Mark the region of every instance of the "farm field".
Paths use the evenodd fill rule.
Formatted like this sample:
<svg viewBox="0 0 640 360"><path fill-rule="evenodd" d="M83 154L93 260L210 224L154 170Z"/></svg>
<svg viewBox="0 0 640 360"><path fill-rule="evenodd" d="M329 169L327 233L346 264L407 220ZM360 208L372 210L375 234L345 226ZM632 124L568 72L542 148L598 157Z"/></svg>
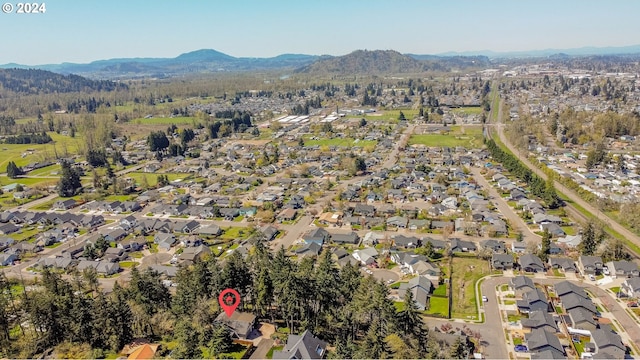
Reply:
<svg viewBox="0 0 640 360"><path fill-rule="evenodd" d="M479 107L464 107L451 109L452 112L457 114L470 115L478 115L482 114L483 110L482 107L477 106Z"/></svg>
<svg viewBox="0 0 640 360"><path fill-rule="evenodd" d="M409 140L409 145L422 145L430 147L438 146L443 147L453 147L460 146L469 148L473 148L482 146L483 138L482 131L482 127L478 126L469 127L471 126L450 126L448 133L420 134L413 134Z"/></svg>
<svg viewBox="0 0 640 360"><path fill-rule="evenodd" d="M83 143L82 139L78 134L73 138L53 132L48 132L54 143L44 144L0 144L0 152L2 155L0 159L0 172L4 172L9 161L15 162L17 166L22 167L28 164L36 162L41 162L47 160L54 160L56 152L60 156L64 156L76 154Z"/></svg>

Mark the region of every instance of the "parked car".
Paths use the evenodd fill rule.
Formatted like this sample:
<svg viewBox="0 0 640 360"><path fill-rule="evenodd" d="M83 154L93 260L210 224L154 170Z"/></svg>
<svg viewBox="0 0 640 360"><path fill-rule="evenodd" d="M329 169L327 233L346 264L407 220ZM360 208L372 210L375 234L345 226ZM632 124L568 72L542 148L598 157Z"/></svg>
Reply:
<svg viewBox="0 0 640 360"><path fill-rule="evenodd" d="M596 280L594 275L593 274L589 274L589 277L588 275L589 280L594 281Z"/></svg>
<svg viewBox="0 0 640 360"><path fill-rule="evenodd" d="M483 294L482 299L483 302L488 302L488 300L487 296L484 296Z"/></svg>
<svg viewBox="0 0 640 360"><path fill-rule="evenodd" d="M638 302L630 302L626 305L628 305L628 307L638 307Z"/></svg>
<svg viewBox="0 0 640 360"><path fill-rule="evenodd" d="M515 351L518 352L527 352L528 350L527 346L523 345L516 345L514 348Z"/></svg>
<svg viewBox="0 0 640 360"><path fill-rule="evenodd" d="M610 273L608 267L604 266L606 267L603 267L603 274L606 275L610 275Z"/></svg>

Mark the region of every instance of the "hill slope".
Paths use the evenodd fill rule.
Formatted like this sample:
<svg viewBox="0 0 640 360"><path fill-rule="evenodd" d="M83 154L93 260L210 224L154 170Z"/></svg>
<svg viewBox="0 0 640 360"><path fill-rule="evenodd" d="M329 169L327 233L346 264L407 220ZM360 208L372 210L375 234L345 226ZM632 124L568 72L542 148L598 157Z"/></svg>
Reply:
<svg viewBox="0 0 640 360"><path fill-rule="evenodd" d="M3 91L23 95L38 94L55 93L103 91L112 91L121 88L126 88L126 85L106 80L92 80L76 75L63 75L44 70L28 69L0 69L0 85Z"/></svg>
<svg viewBox="0 0 640 360"><path fill-rule="evenodd" d="M362 50L358 50L343 56L321 59L309 65L297 70L297 72L304 73L319 73L362 74L402 73L421 72L425 70L425 64L417 60L393 50L376 50L372 51Z"/></svg>

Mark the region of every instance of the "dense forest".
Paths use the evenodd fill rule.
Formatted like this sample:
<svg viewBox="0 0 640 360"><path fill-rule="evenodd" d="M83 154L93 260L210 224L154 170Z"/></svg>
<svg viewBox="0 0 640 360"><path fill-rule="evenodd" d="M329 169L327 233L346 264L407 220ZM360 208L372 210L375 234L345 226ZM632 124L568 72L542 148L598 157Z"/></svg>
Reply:
<svg viewBox="0 0 640 360"><path fill-rule="evenodd" d="M289 329L291 333L299 333L307 329L336 347L330 355L339 358L437 358L448 357L461 358L473 350L473 343L456 342L451 348L444 348L430 335L409 291L401 311L397 311L389 297L389 288L371 277L364 277L357 267L349 265L338 269L329 251L323 252L318 259L309 256L296 263L286 256L283 248L273 255L259 239L245 259L236 251L220 263L214 256L180 269L175 280L178 285L174 295L163 284L159 275L149 270L144 271L132 270L131 279L126 286L115 285L111 294L105 295L100 290L95 272L76 273L70 280L64 280L57 274L45 270L38 285L16 295L9 290L11 284L4 280L0 294L0 356L30 358L61 346L91 346L93 357L100 357L110 351L116 352L136 337L145 337L159 341L174 342L171 358L199 358L205 350L208 354L221 354L230 346L229 332L214 320L220 312L217 296L224 288L235 288L242 296L239 310L252 312L260 319Z"/></svg>
<svg viewBox="0 0 640 360"><path fill-rule="evenodd" d="M97 91L112 91L120 89L128 89L125 84L115 82L107 80L92 80L76 75L63 75L42 70L34 69L0 69L0 83L3 89L21 95L30 95L48 93L90 92Z"/></svg>

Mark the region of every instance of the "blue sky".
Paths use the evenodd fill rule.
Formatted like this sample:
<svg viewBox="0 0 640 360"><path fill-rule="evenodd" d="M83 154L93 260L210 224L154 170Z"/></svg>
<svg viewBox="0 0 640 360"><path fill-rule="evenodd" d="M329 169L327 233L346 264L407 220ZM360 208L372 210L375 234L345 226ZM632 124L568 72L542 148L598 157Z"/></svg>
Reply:
<svg viewBox="0 0 640 360"><path fill-rule="evenodd" d="M535 0L441 0L437 1L419 0L251 0L227 1L205 0L48 0L45 14L0 14L0 64L12 62L31 65L67 62L89 62L94 60L125 57L174 57L182 53L205 48L214 49L236 57L269 57L287 53L343 55L357 49L393 49L403 53L434 54L452 51L513 51L592 46L620 46L640 44L640 1L626 0Z"/></svg>

